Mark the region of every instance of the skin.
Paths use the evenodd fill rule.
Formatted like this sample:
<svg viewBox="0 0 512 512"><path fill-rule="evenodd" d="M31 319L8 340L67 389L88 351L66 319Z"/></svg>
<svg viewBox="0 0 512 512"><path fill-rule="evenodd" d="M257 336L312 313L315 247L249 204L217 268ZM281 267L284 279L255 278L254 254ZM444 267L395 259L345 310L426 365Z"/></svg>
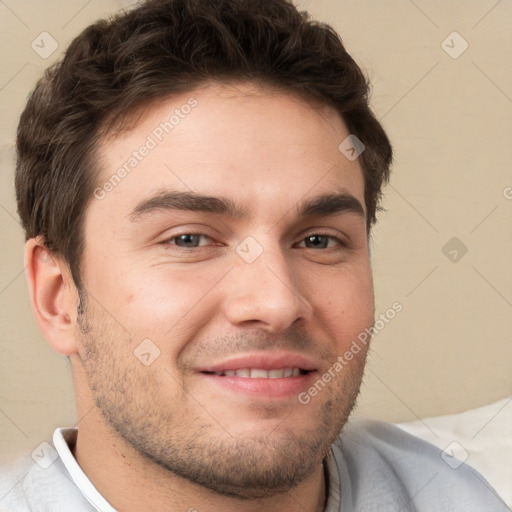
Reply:
<svg viewBox="0 0 512 512"><path fill-rule="evenodd" d="M201 511L323 510L326 497L322 460L351 412L360 386L366 355L364 349L305 406L294 393L281 397L274 394L276 382L268 382L268 392L251 395L238 388L229 388L199 371L211 364L245 354L298 354L314 364L314 371L299 380L304 392L347 350L358 334L373 323L373 293L364 202L364 180L358 161L349 161L337 148L350 133L334 109L258 85L210 83L190 93L154 103L132 129L114 138L104 139L98 149L101 186L172 112L193 97L198 104L103 200L92 198L86 212L82 279L85 287L82 315L77 313L78 295L65 262L45 250L41 239L28 240L25 253L31 301L39 326L54 349L70 357L75 388L79 433L74 455L98 491L118 510ZM162 208L133 217L132 212L143 202L164 192L191 192L235 201L247 215L239 218L208 212ZM362 214L351 209L311 216L298 215L298 204L334 192L350 196L362 204ZM250 264L235 249L250 235L251 251L259 247L264 251ZM146 366L134 354L143 340L152 340L145 347L160 355ZM191 232L205 236L179 238Z"/></svg>

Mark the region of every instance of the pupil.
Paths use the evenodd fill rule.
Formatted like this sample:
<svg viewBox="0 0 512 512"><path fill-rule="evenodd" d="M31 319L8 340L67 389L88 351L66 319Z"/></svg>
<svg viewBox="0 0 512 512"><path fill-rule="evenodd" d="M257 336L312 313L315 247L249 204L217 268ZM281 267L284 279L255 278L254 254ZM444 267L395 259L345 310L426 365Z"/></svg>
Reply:
<svg viewBox="0 0 512 512"><path fill-rule="evenodd" d="M318 235L314 235L316 236L312 236L308 237L308 240L311 245L315 247L326 247L326 238L322 236Z"/></svg>
<svg viewBox="0 0 512 512"><path fill-rule="evenodd" d="M192 235L188 234L186 235L181 235L180 237L180 241L185 245L197 245L193 242L196 242L195 237L197 235Z"/></svg>

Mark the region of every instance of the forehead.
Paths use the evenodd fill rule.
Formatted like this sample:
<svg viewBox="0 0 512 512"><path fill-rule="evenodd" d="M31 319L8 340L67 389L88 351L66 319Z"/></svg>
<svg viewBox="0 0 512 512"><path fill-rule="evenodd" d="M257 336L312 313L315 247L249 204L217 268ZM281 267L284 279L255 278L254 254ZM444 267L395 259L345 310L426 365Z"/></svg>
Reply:
<svg viewBox="0 0 512 512"><path fill-rule="evenodd" d="M364 206L364 183L361 169L357 160L349 161L337 148L349 133L340 115L331 107L312 103L292 93L280 92L252 84L229 85L213 83L190 92L151 104L130 131L101 141L98 153L101 171L91 209L93 213L126 218L139 201L166 190L235 198L237 203L252 211L267 212L270 204L275 212L288 209L305 197L343 190L358 198Z"/></svg>

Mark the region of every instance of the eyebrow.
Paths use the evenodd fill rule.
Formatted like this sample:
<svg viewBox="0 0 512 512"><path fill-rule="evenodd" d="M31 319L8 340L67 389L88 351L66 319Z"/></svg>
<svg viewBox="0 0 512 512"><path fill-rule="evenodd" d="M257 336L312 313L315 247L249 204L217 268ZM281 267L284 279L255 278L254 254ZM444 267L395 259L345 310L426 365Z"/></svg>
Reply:
<svg viewBox="0 0 512 512"><path fill-rule="evenodd" d="M164 191L148 199L141 201L134 209L129 216L132 221L137 221L148 215L159 211L176 210L204 212L235 218L244 218L248 216L247 210L239 204L229 199L225 198L203 195L191 192L170 192Z"/></svg>
<svg viewBox="0 0 512 512"><path fill-rule="evenodd" d="M149 215L160 211L177 210L211 213L232 218L243 219L249 216L248 210L239 203L227 198L204 195L191 192L164 191L140 202L129 215L132 222L136 222ZM299 217L327 216L345 212L354 213L365 218L365 210L357 198L345 192L326 194L311 198L297 205L296 212Z"/></svg>
<svg viewBox="0 0 512 512"><path fill-rule="evenodd" d="M340 193L326 194L309 199L298 207L298 217L302 216L306 217L311 216L327 216L345 212L352 213L365 218L365 211L359 200L350 194L343 192Z"/></svg>

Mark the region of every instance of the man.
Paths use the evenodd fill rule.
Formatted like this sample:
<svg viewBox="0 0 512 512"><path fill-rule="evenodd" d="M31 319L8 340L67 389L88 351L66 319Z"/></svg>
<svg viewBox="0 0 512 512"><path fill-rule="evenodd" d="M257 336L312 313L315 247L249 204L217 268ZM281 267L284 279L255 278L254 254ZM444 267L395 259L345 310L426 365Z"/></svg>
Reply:
<svg viewBox="0 0 512 512"><path fill-rule="evenodd" d="M96 22L73 41L64 58L39 82L20 120L16 185L19 211L27 236L25 257L31 302L39 326L53 348L70 359L75 388L78 428L57 429L53 439L59 458L46 468L36 467L10 486L1 503L2 510L103 511L289 511L507 510L483 478L466 465L451 470L435 448L382 423L365 423L343 428L354 405L363 372L374 311L368 241L383 184L388 180L392 151L384 131L369 109L367 81L332 29L307 19L285 0L149 0L111 20Z"/></svg>

